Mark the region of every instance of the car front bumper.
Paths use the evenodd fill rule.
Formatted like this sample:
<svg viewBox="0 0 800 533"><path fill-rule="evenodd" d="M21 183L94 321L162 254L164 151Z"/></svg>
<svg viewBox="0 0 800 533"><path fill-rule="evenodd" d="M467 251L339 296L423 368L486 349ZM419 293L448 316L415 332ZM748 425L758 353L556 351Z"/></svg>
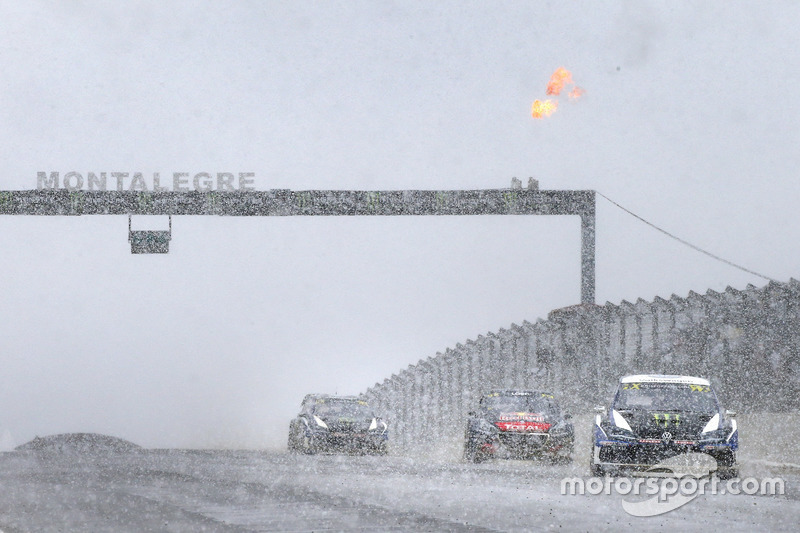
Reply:
<svg viewBox="0 0 800 533"><path fill-rule="evenodd" d="M363 451L378 452L385 451L388 444L388 433L354 432L317 432L312 437L313 446L319 451Z"/></svg>

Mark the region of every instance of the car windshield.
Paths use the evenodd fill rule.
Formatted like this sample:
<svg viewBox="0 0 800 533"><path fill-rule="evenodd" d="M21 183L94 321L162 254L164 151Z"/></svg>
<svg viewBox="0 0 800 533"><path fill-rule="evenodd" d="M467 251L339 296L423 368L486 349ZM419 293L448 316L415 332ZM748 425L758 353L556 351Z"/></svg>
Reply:
<svg viewBox="0 0 800 533"><path fill-rule="evenodd" d="M315 405L313 410L314 414L322 418L331 417L337 417L359 419L370 419L374 417L373 412L366 402L354 400L320 399Z"/></svg>
<svg viewBox="0 0 800 533"><path fill-rule="evenodd" d="M716 396L710 386L704 385L677 383L623 383L617 393L613 408L617 410L629 410L633 409L702 412L710 412L719 410Z"/></svg>
<svg viewBox="0 0 800 533"><path fill-rule="evenodd" d="M519 412L538 413L558 416L560 412L558 405L551 395L544 393L518 394L506 394L492 393L481 400L481 408L492 413L507 412Z"/></svg>

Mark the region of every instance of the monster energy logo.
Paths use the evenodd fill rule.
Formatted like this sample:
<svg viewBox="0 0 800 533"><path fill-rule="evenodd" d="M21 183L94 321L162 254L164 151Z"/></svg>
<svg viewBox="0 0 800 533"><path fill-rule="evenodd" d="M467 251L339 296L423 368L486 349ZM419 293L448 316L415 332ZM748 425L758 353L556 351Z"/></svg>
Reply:
<svg viewBox="0 0 800 533"><path fill-rule="evenodd" d="M680 414L660 413L654 413L653 415L657 426L661 426L662 424L665 428L669 426L670 421L672 421L674 426L680 425Z"/></svg>

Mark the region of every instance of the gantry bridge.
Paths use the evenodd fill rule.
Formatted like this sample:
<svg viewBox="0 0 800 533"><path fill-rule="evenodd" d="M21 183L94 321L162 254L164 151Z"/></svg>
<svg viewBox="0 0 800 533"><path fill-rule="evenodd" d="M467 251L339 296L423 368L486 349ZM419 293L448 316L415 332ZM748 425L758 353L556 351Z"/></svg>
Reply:
<svg viewBox="0 0 800 533"><path fill-rule="evenodd" d="M0 191L0 215L69 216L108 215L169 215L260 216L467 216L490 215L578 215L581 221L581 303L594 303L595 294L595 192L590 190L539 190L537 184L526 188L475 190L396 190L370 191L348 190L316 190L296 191L284 189L261 191L248 190L227 192L211 191L95 191L55 189ZM133 253L167 253L171 232L131 231L129 226L129 236Z"/></svg>

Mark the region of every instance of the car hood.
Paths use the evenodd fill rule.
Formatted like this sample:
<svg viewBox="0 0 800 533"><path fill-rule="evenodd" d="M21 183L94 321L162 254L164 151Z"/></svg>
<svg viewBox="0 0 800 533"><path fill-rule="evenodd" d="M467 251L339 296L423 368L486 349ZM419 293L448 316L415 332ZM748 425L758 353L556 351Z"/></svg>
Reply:
<svg viewBox="0 0 800 533"><path fill-rule="evenodd" d="M662 439L665 432L669 432L673 439L695 439L700 435L706 425L716 413L702 413L686 411L645 410L637 409L635 410L618 410L619 414L626 420L634 434L641 438Z"/></svg>
<svg viewBox="0 0 800 533"><path fill-rule="evenodd" d="M362 432L367 430L372 422L372 418L368 419L353 418L349 417L329 416L331 417L320 417L327 425L329 430L335 432Z"/></svg>

